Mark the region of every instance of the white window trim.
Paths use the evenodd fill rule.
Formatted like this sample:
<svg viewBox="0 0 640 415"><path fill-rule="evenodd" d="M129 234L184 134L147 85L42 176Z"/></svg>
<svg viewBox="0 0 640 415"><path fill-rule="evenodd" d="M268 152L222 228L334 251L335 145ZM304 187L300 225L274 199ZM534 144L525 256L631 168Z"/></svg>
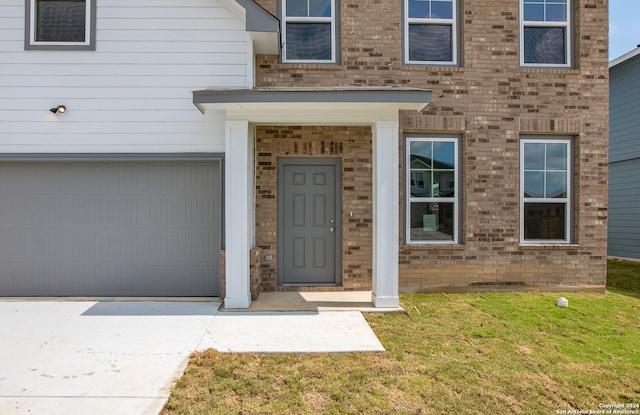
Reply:
<svg viewBox="0 0 640 415"><path fill-rule="evenodd" d="M459 238L460 232L459 223L460 201L460 172L459 137L446 137L412 136L406 138L405 160L405 242L409 245L454 245L459 244ZM411 164L410 157L411 155L410 144L417 141L428 142L454 142L454 153L456 165L454 175L455 184L453 197L427 197L415 197L411 196ZM410 216L412 202L443 203L454 203L454 231L452 240L411 240L411 233Z"/></svg>
<svg viewBox="0 0 640 415"><path fill-rule="evenodd" d="M26 48L41 49L59 49L63 50L84 49L95 49L94 41L95 33L95 14L96 0L85 0L85 42L62 42L36 41L36 31L37 27L36 18L37 0L27 0L28 12L28 28Z"/></svg>
<svg viewBox="0 0 640 415"><path fill-rule="evenodd" d="M540 137L538 138L524 138L520 140L520 217L520 243L527 244L570 244L572 236L571 231L571 225L573 220L572 209L572 199L573 195L572 188L572 177L573 153L572 140L567 138L559 139L548 137ZM553 144L562 143L567 144L567 194L565 198L525 198L528 203L565 203L565 234L566 238L563 240L525 240L525 233L524 208L525 207L524 186L524 145L528 143L536 143L540 144L553 143Z"/></svg>
<svg viewBox="0 0 640 415"><path fill-rule="evenodd" d="M336 0L331 0L331 17L315 17L295 16L289 17L286 13L286 4L287 0L281 0L282 19L281 36L283 44L282 49L282 63L336 63ZM286 31L287 23L330 23L331 27L331 60L313 60L291 59L287 59Z"/></svg>
<svg viewBox="0 0 640 415"><path fill-rule="evenodd" d="M571 68L573 64L572 61L572 50L573 38L572 27L573 5L573 0L567 0L567 18L566 22L550 21L524 21L524 0L519 0L519 33L520 67L553 68ZM564 64L525 63L524 36L525 27L549 27L564 28L565 32L565 55L566 63Z"/></svg>
<svg viewBox="0 0 640 415"><path fill-rule="evenodd" d="M452 66L458 64L458 0L452 0L453 4L453 19L417 18L409 18L409 7L408 0L404 0L404 40L404 48L405 64L438 65ZM452 61L415 61L409 60L409 28L410 24L441 25L450 25L452 28Z"/></svg>

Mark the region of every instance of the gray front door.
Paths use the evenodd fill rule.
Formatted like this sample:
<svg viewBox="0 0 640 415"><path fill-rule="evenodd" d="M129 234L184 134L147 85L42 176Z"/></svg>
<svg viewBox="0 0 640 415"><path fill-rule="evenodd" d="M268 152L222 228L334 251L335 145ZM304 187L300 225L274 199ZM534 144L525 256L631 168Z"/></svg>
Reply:
<svg viewBox="0 0 640 415"><path fill-rule="evenodd" d="M339 276L341 227L339 215L340 197L339 191L340 173L340 160L330 158L284 159L279 159L278 190L279 197L278 274L278 284L303 284L308 285L339 284Z"/></svg>

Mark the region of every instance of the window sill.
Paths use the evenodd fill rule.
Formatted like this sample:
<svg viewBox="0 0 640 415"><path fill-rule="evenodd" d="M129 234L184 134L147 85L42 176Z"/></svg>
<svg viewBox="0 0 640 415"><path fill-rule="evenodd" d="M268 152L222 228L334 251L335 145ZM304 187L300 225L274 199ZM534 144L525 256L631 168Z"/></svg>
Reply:
<svg viewBox="0 0 640 415"><path fill-rule="evenodd" d="M342 64L335 62L285 62L279 61L278 65L286 66L287 68L302 69L338 69L342 70Z"/></svg>
<svg viewBox="0 0 640 415"><path fill-rule="evenodd" d="M411 71L422 71L445 72L453 72L464 73L465 67L458 65L435 65L425 64L407 63L403 63L399 69Z"/></svg>
<svg viewBox="0 0 640 415"><path fill-rule="evenodd" d="M520 243L518 246L519 249L526 250L575 250L580 248L580 245L576 244L551 243L542 243L538 244L530 243Z"/></svg>
<svg viewBox="0 0 640 415"><path fill-rule="evenodd" d="M42 51L50 50L59 51L95 51L96 49L94 44L80 44L72 43L68 44L58 43L54 44L40 43L28 43L30 44L25 44L24 48L25 50Z"/></svg>
<svg viewBox="0 0 640 415"><path fill-rule="evenodd" d="M430 244L402 244L400 247L401 250L422 250L426 249L433 250L461 250L465 249L465 246L461 244Z"/></svg>
<svg viewBox="0 0 640 415"><path fill-rule="evenodd" d="M451 69L456 69L462 66L457 63L453 63L449 62L445 63L425 62L409 61L411 62L404 62L403 65L409 68L411 67L424 68L430 68Z"/></svg>
<svg viewBox="0 0 640 415"><path fill-rule="evenodd" d="M519 70L523 72L538 73L554 73L573 74L580 75L581 71L573 67L555 67L533 66L520 66Z"/></svg>

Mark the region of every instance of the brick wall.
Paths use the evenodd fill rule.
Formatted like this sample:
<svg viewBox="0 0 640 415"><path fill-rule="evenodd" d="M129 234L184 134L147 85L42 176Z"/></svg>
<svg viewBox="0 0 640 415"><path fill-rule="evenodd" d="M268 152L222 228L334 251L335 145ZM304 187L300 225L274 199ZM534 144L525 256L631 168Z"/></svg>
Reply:
<svg viewBox="0 0 640 415"><path fill-rule="evenodd" d="M462 173L462 238L459 246L406 246L400 234L400 291L418 291L478 289L489 286L514 288L533 287L549 288L567 286L578 289L603 288L606 276L608 93L607 43L608 9L607 0L574 0L574 68L566 70L519 68L518 0L493 0L489 2L461 0L461 65L455 69L402 65L402 28L400 2L341 0L340 5L340 63L335 65L279 64L276 56L258 55L256 67L256 87L353 87L374 86L427 88L433 91L433 103L421 113L403 112L400 116L399 146L403 155L403 133L457 133L461 135ZM574 139L574 244L567 246L522 246L519 241L519 138L527 134L571 135ZM399 201L401 234L404 228L404 201L402 193ZM275 14L275 1L257 1ZM363 257L361 267L370 270L370 257ZM404 189L402 157L399 163L402 190Z"/></svg>
<svg viewBox="0 0 640 415"><path fill-rule="evenodd" d="M372 226L372 136L370 127L258 126L256 132L256 244L261 250L263 256L272 255L273 261L261 261L263 291L294 290L300 289L295 287L277 287L277 161L279 157L339 157L342 161L342 284L341 290L371 290Z"/></svg>

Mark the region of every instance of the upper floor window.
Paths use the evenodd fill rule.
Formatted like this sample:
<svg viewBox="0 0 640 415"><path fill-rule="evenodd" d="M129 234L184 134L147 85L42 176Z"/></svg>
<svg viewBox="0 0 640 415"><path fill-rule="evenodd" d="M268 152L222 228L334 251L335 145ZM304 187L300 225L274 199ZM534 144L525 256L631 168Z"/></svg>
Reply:
<svg viewBox="0 0 640 415"><path fill-rule="evenodd" d="M571 0L520 0L520 62L523 66L571 67Z"/></svg>
<svg viewBox="0 0 640 415"><path fill-rule="evenodd" d="M406 240L408 244L452 244L458 242L459 226L459 184L458 137L408 137L406 148Z"/></svg>
<svg viewBox="0 0 640 415"><path fill-rule="evenodd" d="M571 139L545 138L521 139L521 241L529 243L570 243L571 203Z"/></svg>
<svg viewBox="0 0 640 415"><path fill-rule="evenodd" d="M336 63L336 0L282 0L282 36L284 41L283 56L283 62L324 63Z"/></svg>
<svg viewBox="0 0 640 415"><path fill-rule="evenodd" d="M457 65L457 42L458 34L457 23L458 19L457 4L458 0L404 0L405 25L404 32L405 62L419 64L438 64Z"/></svg>
<svg viewBox="0 0 640 415"><path fill-rule="evenodd" d="M95 0L26 0L26 25L27 29L25 47L27 49L95 49Z"/></svg>

